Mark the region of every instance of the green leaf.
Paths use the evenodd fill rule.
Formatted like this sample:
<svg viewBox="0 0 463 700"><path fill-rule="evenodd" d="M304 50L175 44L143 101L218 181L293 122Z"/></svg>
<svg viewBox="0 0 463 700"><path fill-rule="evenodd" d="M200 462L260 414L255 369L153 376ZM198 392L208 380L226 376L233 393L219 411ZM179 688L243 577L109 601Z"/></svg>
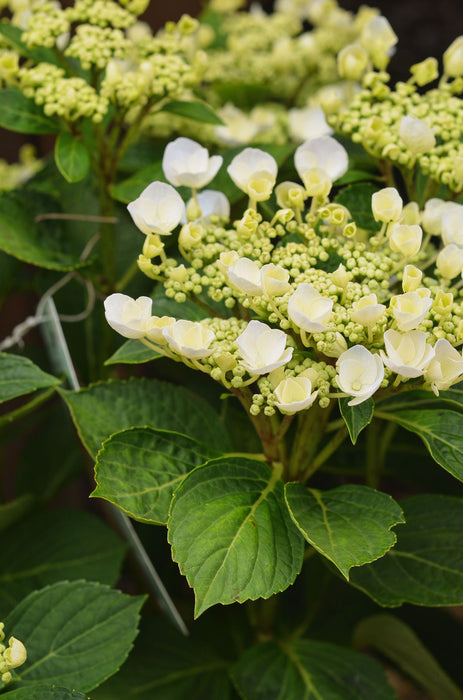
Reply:
<svg viewBox="0 0 463 700"><path fill-rule="evenodd" d="M378 561L351 572L350 581L381 605L391 607L398 606L405 602L427 606L458 605L463 604L463 561L461 543L461 534L463 530L463 500L449 496L431 495L418 495L402 501L406 524L400 526L397 531L398 544Z"/></svg>
<svg viewBox="0 0 463 700"><path fill-rule="evenodd" d="M95 456L104 440L113 434L137 426L149 426L153 428L178 432L207 443L221 452L230 451L232 447L222 422L212 407L199 397L178 386L155 380L139 379L132 379L126 382L120 381L112 381L96 384L78 392L60 391L68 406L82 441L91 455Z"/></svg>
<svg viewBox="0 0 463 700"><path fill-rule="evenodd" d="M131 597L97 583L75 581L71 582L60 582L32 593L17 606L5 620L5 627L9 634L25 642L28 654L27 663L21 668L20 677L16 681L16 686L23 687L39 682L75 688L85 693L93 689L117 671L128 655L137 632L140 609L144 601L144 597Z"/></svg>
<svg viewBox="0 0 463 700"><path fill-rule="evenodd" d="M22 519L31 508L36 500L34 496L30 494L26 494L6 504L0 504L0 533L1 533L17 521Z"/></svg>
<svg viewBox="0 0 463 700"><path fill-rule="evenodd" d="M370 647L377 651L383 656L393 661L408 676L414 680L431 696L437 700L462 700L463 695L434 657L426 648L411 628L401 620L393 615L380 614L371 616L361 621L357 626L354 633L354 645L360 649Z"/></svg>
<svg viewBox="0 0 463 700"><path fill-rule="evenodd" d="M302 567L303 539L292 521L284 500L284 490L280 472L263 463L242 458L224 458L212 461L192 471L175 491L168 524L172 555L194 590L196 599L195 611L196 617L216 603L228 604L261 597L266 598L287 588L294 580Z"/></svg>
<svg viewBox="0 0 463 700"><path fill-rule="evenodd" d="M23 688L19 688L8 692L8 700L86 700L88 696L76 691L52 685L37 683Z"/></svg>
<svg viewBox="0 0 463 700"><path fill-rule="evenodd" d="M290 512L294 521L308 542L318 551L335 565L348 580L350 567L363 565L382 557L396 542L397 538L391 528L404 521L402 510L390 496L367 487L358 485L345 485L325 492L307 488L300 483L286 484L286 498Z"/></svg>
<svg viewBox="0 0 463 700"><path fill-rule="evenodd" d="M397 700L397 696L388 683L383 670L377 662L368 656L336 645L304 639L289 644L285 643L265 642L254 646L247 650L231 670L232 676L240 695L248 700Z"/></svg>
<svg viewBox="0 0 463 700"><path fill-rule="evenodd" d="M443 409L448 408L455 410L463 410L463 383L459 383L448 390L440 392L438 397L430 390L419 389L403 391L392 396L382 401L378 406L379 410L395 411L410 408L416 409L421 408Z"/></svg>
<svg viewBox="0 0 463 700"><path fill-rule="evenodd" d="M163 356L146 346L137 339L130 339L125 342L105 361L104 365L110 365L122 363L127 364L139 364L160 358Z"/></svg>
<svg viewBox="0 0 463 700"><path fill-rule="evenodd" d="M404 428L417 434L421 438L436 462L459 480L463 482L463 414L456 411L444 409L434 410L409 410L389 412L377 412L378 417L395 422Z"/></svg>
<svg viewBox="0 0 463 700"><path fill-rule="evenodd" d="M368 181L368 182L381 180L381 176L377 173L369 171L356 169L349 169L345 174L336 181L336 186L355 183Z"/></svg>
<svg viewBox="0 0 463 700"><path fill-rule="evenodd" d="M0 24L0 35L7 40L8 43L22 55L35 61L36 63L45 62L59 65L59 60L56 54L53 50L42 47L31 49L22 41L22 30L9 22L2 21Z"/></svg>
<svg viewBox="0 0 463 700"><path fill-rule="evenodd" d="M44 372L31 361L28 358L8 353L0 353L0 403L35 391L36 390L59 385L60 381L58 378Z"/></svg>
<svg viewBox="0 0 463 700"><path fill-rule="evenodd" d="M0 610L6 611L35 589L62 579L78 579L84 577L90 580L98 580L102 583L113 584L117 581L119 574L125 547L108 526L97 517L83 511L61 510L49 510L33 514L4 532L2 539L2 566L0 570Z"/></svg>
<svg viewBox="0 0 463 700"><path fill-rule="evenodd" d="M91 495L108 500L132 517L143 522L162 524L166 524L173 492L187 473L212 458L220 456L218 452L186 436L176 433L145 428L134 428L116 434L106 441L97 456L96 471L97 486Z"/></svg>
<svg viewBox="0 0 463 700"><path fill-rule="evenodd" d="M29 134L52 134L58 132L60 127L59 122L45 115L42 110L33 100L26 97L16 88L9 88L0 90L0 102L1 106L0 115L0 126L12 131Z"/></svg>
<svg viewBox="0 0 463 700"><path fill-rule="evenodd" d="M163 288L161 293L153 299L152 311L153 315L161 316L165 315L188 320L197 321L208 317L208 313L194 302L188 299L184 303L179 303L165 296Z"/></svg>
<svg viewBox="0 0 463 700"><path fill-rule="evenodd" d="M70 183L77 182L83 179L89 171L90 167L90 155L85 145L81 139L72 135L72 134L66 131L60 133L56 141L54 153L56 165L63 176Z"/></svg>
<svg viewBox="0 0 463 700"><path fill-rule="evenodd" d="M111 196L118 201L125 203L135 200L141 193L151 182L156 181L166 182L162 167L162 159L150 165L141 169L132 176L110 187Z"/></svg>
<svg viewBox="0 0 463 700"><path fill-rule="evenodd" d="M216 125L223 125L224 123L222 119L205 103L196 101L176 101L171 101L164 105L161 111L165 111L199 122Z"/></svg>
<svg viewBox="0 0 463 700"><path fill-rule="evenodd" d="M0 193L0 248L6 252L24 262L53 270L66 271L85 266L90 263L80 260L80 255L86 243L92 234L86 224L86 236L85 240L70 238L68 222L54 220L36 221L37 216L50 213L61 213L61 204L54 198L31 189L6 192Z"/></svg>
<svg viewBox="0 0 463 700"><path fill-rule="evenodd" d="M337 195L334 201L346 207L350 212L354 221L358 227L374 232L379 231L381 225L376 222L373 216L371 206L371 198L378 188L375 184L369 183L362 183L347 186Z"/></svg>
<svg viewBox="0 0 463 700"><path fill-rule="evenodd" d="M339 406L341 414L347 426L352 443L355 444L360 433L372 420L374 411L374 400L371 398L357 405L353 406L348 405L350 398L341 398L339 401Z"/></svg>
<svg viewBox="0 0 463 700"><path fill-rule="evenodd" d="M131 698L141 700L229 700L233 689L227 671L229 663L218 655L217 651L206 646L202 641L192 637L186 638L180 635L169 625L158 619L150 619L142 624L140 634L135 643L135 647L128 660L119 673L92 694L92 700L127 700Z"/></svg>

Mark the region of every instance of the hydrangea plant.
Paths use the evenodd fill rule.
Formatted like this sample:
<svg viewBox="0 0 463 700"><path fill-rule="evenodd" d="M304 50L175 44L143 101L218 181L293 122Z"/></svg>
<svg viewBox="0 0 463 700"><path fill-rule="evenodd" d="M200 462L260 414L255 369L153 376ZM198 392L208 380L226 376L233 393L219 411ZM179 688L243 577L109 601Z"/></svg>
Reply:
<svg viewBox="0 0 463 700"><path fill-rule="evenodd" d="M398 38L386 18L370 7L349 14L332 0L280 1L271 15L254 6L246 12L236 0L212 0L198 20L185 16L154 33L141 19L146 0L51 2L47 0L11 0L0 2L0 126L30 135L55 134L54 154L35 159L29 145L22 148L19 165L3 164L0 203L1 291L4 299L20 285L39 294L38 308L14 320L0 343L0 431L25 443L1 503L0 640L0 695L29 699L208 698L358 700L406 698L407 683L441 700L459 699L458 607L463 604L461 541L463 510L458 488L463 476L463 279L461 105L463 70L461 36L446 50L441 64L432 56L411 67L409 80L392 86L386 68ZM78 475L82 509L55 508L56 498ZM26 334L37 325L43 330L43 343ZM121 579L124 551L131 553Z"/></svg>

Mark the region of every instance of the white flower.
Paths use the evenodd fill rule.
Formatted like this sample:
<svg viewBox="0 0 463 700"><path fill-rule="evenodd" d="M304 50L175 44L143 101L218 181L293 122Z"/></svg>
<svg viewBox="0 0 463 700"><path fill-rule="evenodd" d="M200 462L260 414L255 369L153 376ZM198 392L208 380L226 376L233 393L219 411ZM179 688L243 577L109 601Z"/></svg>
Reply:
<svg viewBox="0 0 463 700"><path fill-rule="evenodd" d="M294 294L290 298L288 304L288 314L291 320L299 327L308 332L322 332L328 329L326 323L331 316L333 304L332 300L322 295L310 284L306 283L302 283L298 287Z"/></svg>
<svg viewBox="0 0 463 700"><path fill-rule="evenodd" d="M241 257L226 268L226 274L231 285L248 295L262 295L263 291L261 277L261 270L256 262L246 257Z"/></svg>
<svg viewBox="0 0 463 700"><path fill-rule="evenodd" d="M426 342L427 334L418 330L414 330L403 333L390 329L384 333L384 338L386 353L381 350L380 353L385 365L394 372L402 376L410 378L414 378L424 374L424 372L434 356L434 350L432 346Z"/></svg>
<svg viewBox="0 0 463 700"><path fill-rule="evenodd" d="M304 206L304 202L308 195L300 184L289 181L285 181L278 184L275 189L275 194L278 206L282 208L289 208L302 209Z"/></svg>
<svg viewBox="0 0 463 700"><path fill-rule="evenodd" d="M375 221L386 222L397 221L402 213L403 201L395 187L387 187L375 192L372 196L371 206Z"/></svg>
<svg viewBox="0 0 463 700"><path fill-rule="evenodd" d="M335 339L333 343L329 344L327 343L325 348L323 350L323 354L328 357L332 357L337 358L344 352L348 349L347 343L343 335L337 331L335 334Z"/></svg>
<svg viewBox="0 0 463 700"><path fill-rule="evenodd" d="M303 180L308 196L313 197L319 197L323 198L327 197L331 189L332 183L325 170L321 168L312 168L305 173Z"/></svg>
<svg viewBox="0 0 463 700"><path fill-rule="evenodd" d="M420 249L422 241L422 231L421 226L414 224L413 225L401 224L395 223L390 229L389 244L392 251L400 253L406 257L411 257L417 254Z"/></svg>
<svg viewBox="0 0 463 700"><path fill-rule="evenodd" d="M145 329L151 317L152 299L143 295L135 300L129 296L119 293L115 293L108 296L104 302L105 314L106 319L109 325L120 334L127 338L142 338L145 334Z"/></svg>
<svg viewBox="0 0 463 700"><path fill-rule="evenodd" d="M260 271L262 288L264 292L268 297L281 296L291 289L291 285L289 283L289 271L278 265L271 263L263 265Z"/></svg>
<svg viewBox="0 0 463 700"><path fill-rule="evenodd" d="M442 338L437 340L434 349L435 353L434 357L429 364L424 374L425 380L429 382L435 394L438 395L440 390L446 390L458 380L463 373L463 358L462 353L458 352L447 340Z"/></svg>
<svg viewBox="0 0 463 700"><path fill-rule="evenodd" d="M217 261L217 265L221 272L226 276L228 271L229 267L234 264L240 259L237 251L232 250L230 251L225 251L221 253Z"/></svg>
<svg viewBox="0 0 463 700"><path fill-rule="evenodd" d="M347 152L342 145L333 138L329 136L324 136L317 138L308 140L296 149L294 158L295 166L300 178L304 183L304 178L307 172L315 168L321 168L325 171L329 179L333 182L343 175L344 175L348 168L348 157Z"/></svg>
<svg viewBox="0 0 463 700"><path fill-rule="evenodd" d="M167 342L163 334L164 327L171 326L175 323L176 319L172 317L164 316L160 317L152 316L147 322L145 327L144 336L153 342L160 345L165 345Z"/></svg>
<svg viewBox="0 0 463 700"><path fill-rule="evenodd" d="M252 141L259 132L259 125L251 119L249 115L230 103L228 103L217 112L225 125L216 126L215 129L216 136L225 144L229 146L238 146L246 144Z"/></svg>
<svg viewBox="0 0 463 700"><path fill-rule="evenodd" d="M162 165L165 176L174 186L185 186L195 188L201 188L207 185L214 177L222 165L223 160L222 156L209 156L208 150L193 140L183 137L179 137L167 145L163 157Z"/></svg>
<svg viewBox="0 0 463 700"><path fill-rule="evenodd" d="M182 199L178 193L171 185L159 181L155 181L146 187L137 199L128 204L127 208L136 226L146 235L153 233L164 235L170 234L180 221L184 213L184 204Z"/></svg>
<svg viewBox="0 0 463 700"><path fill-rule="evenodd" d="M463 272L463 249L452 243L445 246L439 253L436 260L436 266L437 268L444 278L450 280L457 276Z"/></svg>
<svg viewBox="0 0 463 700"><path fill-rule="evenodd" d="M354 397L353 399L348 402L348 406L354 406L359 404L371 397L375 391L379 388L384 377L384 367L379 354L373 354L362 345L355 345L340 355L336 363L337 371L337 384L342 391Z"/></svg>
<svg viewBox="0 0 463 700"><path fill-rule="evenodd" d="M288 363L292 356L293 348L285 348L287 337L285 333L278 329L273 329L261 322L256 320L252 320L236 340L241 357L243 358L242 365L251 375L259 375L266 374Z"/></svg>
<svg viewBox="0 0 463 700"><path fill-rule="evenodd" d="M290 415L307 408L312 405L318 394L318 391L312 392L312 382L306 377L298 376L285 378L279 383L275 389L275 395L278 400L274 403L282 413Z"/></svg>
<svg viewBox="0 0 463 700"><path fill-rule="evenodd" d="M357 43L345 45L338 54L337 59L337 66L340 77L350 80L358 81L360 79L367 68L369 63L369 57L367 52L364 47Z"/></svg>
<svg viewBox="0 0 463 700"><path fill-rule="evenodd" d="M264 201L270 197L274 186L278 170L277 164L275 160L271 155L260 149L254 148L246 148L241 153L234 157L227 169L230 176L236 186L243 191L251 198L257 201Z"/></svg>
<svg viewBox="0 0 463 700"><path fill-rule="evenodd" d="M424 210L422 213L421 222L424 229L427 233L434 235L441 235L442 217L448 203L441 199L437 198L431 198L426 202Z"/></svg>
<svg viewBox="0 0 463 700"><path fill-rule="evenodd" d="M210 222L210 216L216 216L225 219L229 219L230 213L230 203L226 195L219 191L206 189L197 194L197 202L201 213L199 218L200 218L207 222ZM192 198L187 203L186 208L187 214L188 212L189 206L196 203ZM186 218L184 218L181 223L186 223Z"/></svg>
<svg viewBox="0 0 463 700"><path fill-rule="evenodd" d="M454 244L463 248L463 205L452 202L448 202L443 209L441 220L441 234L444 245Z"/></svg>
<svg viewBox="0 0 463 700"><path fill-rule="evenodd" d="M363 297L352 304L351 318L354 322L367 327L375 324L381 317L383 315L386 308L384 304L378 303L376 294L373 293Z"/></svg>
<svg viewBox="0 0 463 700"><path fill-rule="evenodd" d="M215 333L199 322L195 322L187 320L178 320L171 325L165 326L162 331L164 337L167 341L172 349L179 354L189 358L203 358L208 356L214 351L208 348L215 337Z"/></svg>
<svg viewBox="0 0 463 700"><path fill-rule="evenodd" d="M203 235L205 231L201 225L190 222L184 225L181 230L179 234L178 243L183 249L187 251L199 244L201 242Z"/></svg>
<svg viewBox="0 0 463 700"><path fill-rule="evenodd" d="M428 296L424 296L417 290L392 297L390 304L393 315L397 323L399 330L405 332L413 330L423 321L432 305L432 299Z"/></svg>
<svg viewBox="0 0 463 700"><path fill-rule="evenodd" d="M443 54L444 73L450 77L458 77L463 75L463 36L459 36L453 41Z"/></svg>
<svg viewBox="0 0 463 700"><path fill-rule="evenodd" d="M400 224L413 225L421 223L421 216L418 203L413 201L407 203L403 208L400 216L398 222Z"/></svg>
<svg viewBox="0 0 463 700"><path fill-rule="evenodd" d="M403 277L402 282L402 288L404 292L409 292L416 291L419 287L423 274L423 273L420 269L413 265L406 265L404 269Z"/></svg>
<svg viewBox="0 0 463 700"><path fill-rule="evenodd" d="M410 115L402 117L399 127L399 135L407 149L415 155L419 155L430 151L436 144L436 142L433 130L424 122L420 119Z"/></svg>
<svg viewBox="0 0 463 700"><path fill-rule="evenodd" d="M327 123L324 112L320 106L309 106L301 109L293 108L288 111L288 125L290 136L297 141L302 141L332 134L333 130Z"/></svg>
<svg viewBox="0 0 463 700"><path fill-rule="evenodd" d="M3 658L7 665L8 669L12 669L17 668L23 664L24 664L27 658L27 652L26 648L23 643L14 637L10 637L9 641L9 645L7 649L3 652Z"/></svg>
<svg viewBox="0 0 463 700"><path fill-rule="evenodd" d="M387 19L383 16L374 16L363 25L361 36L361 43L369 53L376 68L384 70L398 40L397 36L394 32Z"/></svg>

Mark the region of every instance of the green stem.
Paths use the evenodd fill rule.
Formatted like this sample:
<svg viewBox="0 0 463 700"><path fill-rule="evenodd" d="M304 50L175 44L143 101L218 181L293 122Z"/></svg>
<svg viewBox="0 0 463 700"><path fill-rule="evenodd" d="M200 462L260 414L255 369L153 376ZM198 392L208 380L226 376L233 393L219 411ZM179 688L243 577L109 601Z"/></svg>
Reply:
<svg viewBox="0 0 463 700"><path fill-rule="evenodd" d="M380 424L377 420L373 420L366 430L366 484L370 487L376 489L380 486L380 476L381 466L379 456L378 444L379 440L379 430Z"/></svg>
<svg viewBox="0 0 463 700"><path fill-rule="evenodd" d="M51 387L38 395L28 402L19 408L4 415L0 416L0 429L8 426L15 420L23 417L29 414L39 406L46 402L51 397L55 391L55 387Z"/></svg>
<svg viewBox="0 0 463 700"><path fill-rule="evenodd" d="M320 408L319 404L314 404L309 410L301 414L298 418L299 423L295 441L293 447L288 472L288 478L297 480L307 469L307 465L311 463L325 432L325 428L335 403L333 400L328 408Z"/></svg>
<svg viewBox="0 0 463 700"><path fill-rule="evenodd" d="M338 430L333 437L317 454L303 474L301 481L306 482L327 460L339 447L343 443L346 438L348 433L347 428L344 426Z"/></svg>

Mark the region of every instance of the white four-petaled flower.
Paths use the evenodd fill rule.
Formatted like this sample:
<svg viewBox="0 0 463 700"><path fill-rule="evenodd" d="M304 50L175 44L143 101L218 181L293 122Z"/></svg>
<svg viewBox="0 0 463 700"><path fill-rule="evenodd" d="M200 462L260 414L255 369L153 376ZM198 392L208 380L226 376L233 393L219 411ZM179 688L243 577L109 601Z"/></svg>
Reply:
<svg viewBox="0 0 463 700"><path fill-rule="evenodd" d="M169 235L178 224L184 214L184 204L182 199L175 189L171 185L159 181L155 181L146 187L137 199L129 203L127 208L135 224L144 234L148 235L154 233L162 235Z"/></svg>
<svg viewBox="0 0 463 700"><path fill-rule="evenodd" d="M252 375L261 375L266 374L286 364L290 361L293 351L292 347L286 348L287 335L282 331L278 329L273 329L264 323L256 320L252 320L236 340L239 352L242 358L242 366Z"/></svg>
<svg viewBox="0 0 463 700"><path fill-rule="evenodd" d="M162 329L163 336L175 352L186 357L196 359L208 357L213 351L209 347L215 337L214 332L199 322L195 322L187 320L177 320L172 325L166 326Z"/></svg>
<svg viewBox="0 0 463 700"><path fill-rule="evenodd" d="M212 180L222 165L223 158L217 155L210 157L207 149L189 138L179 137L167 145L163 156L162 167L167 180L175 186L185 186L197 189L204 187Z"/></svg>
<svg viewBox="0 0 463 700"><path fill-rule="evenodd" d="M355 345L347 350L339 356L336 364L337 370L337 382L340 389L344 392L354 397L348 403L349 406L354 406L359 404L371 397L380 386L384 377L384 366L379 355L371 353L368 349L361 345Z"/></svg>
<svg viewBox="0 0 463 700"><path fill-rule="evenodd" d="M288 305L288 314L290 318L297 326L305 331L315 333L322 332L328 329L327 322L331 316L333 304L332 300L320 294L311 284L305 283L301 283L289 300Z"/></svg>
<svg viewBox="0 0 463 700"><path fill-rule="evenodd" d="M275 404L282 413L290 415L310 407L318 395L318 391L312 392L312 384L309 378L301 376L289 377L282 380L275 388L275 393L277 400Z"/></svg>
<svg viewBox="0 0 463 700"><path fill-rule="evenodd" d="M152 300L151 298L144 296L134 299L124 294L119 293L115 293L107 297L104 303L105 313L106 319L109 325L120 334L127 338L142 338L145 334L145 329L151 318Z"/></svg>

